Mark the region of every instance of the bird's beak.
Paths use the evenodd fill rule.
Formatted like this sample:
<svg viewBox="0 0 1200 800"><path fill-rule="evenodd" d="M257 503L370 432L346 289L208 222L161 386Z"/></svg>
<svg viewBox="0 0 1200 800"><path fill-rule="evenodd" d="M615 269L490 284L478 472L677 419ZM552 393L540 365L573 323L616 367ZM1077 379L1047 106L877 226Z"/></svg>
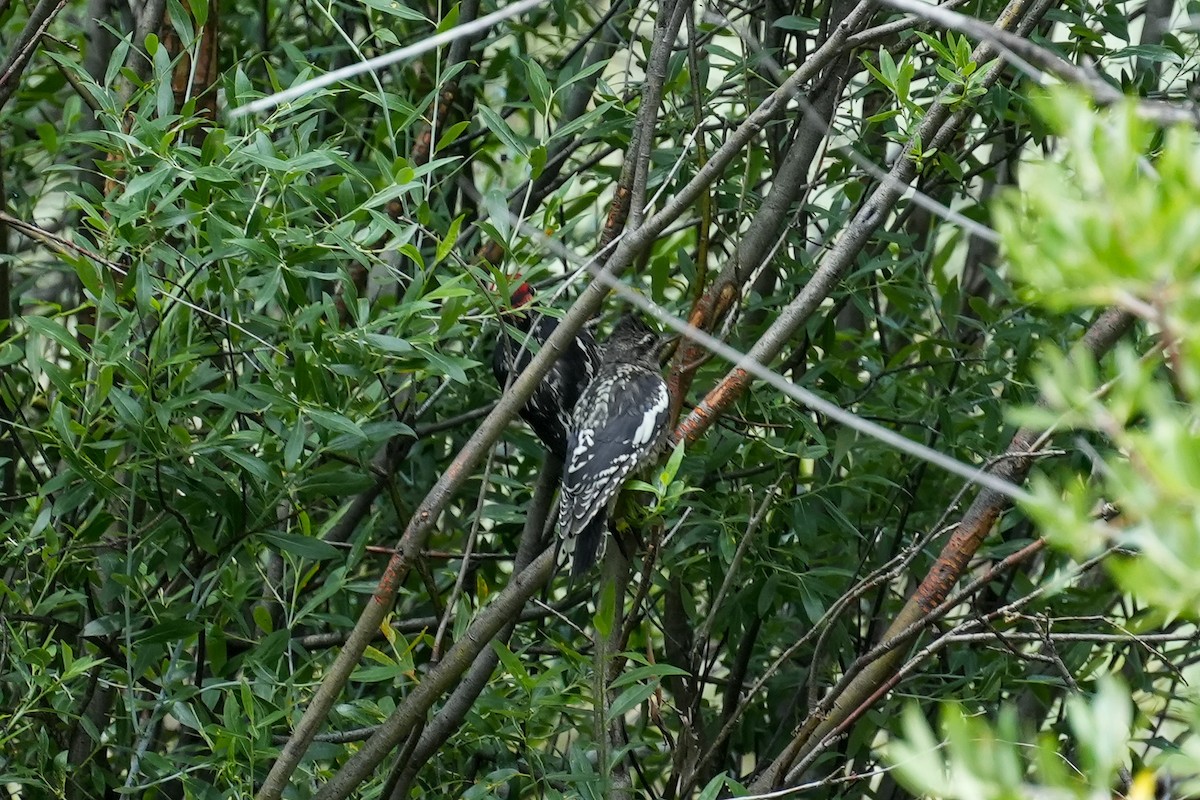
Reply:
<svg viewBox="0 0 1200 800"><path fill-rule="evenodd" d="M678 334L671 335L663 334L660 338L657 350L657 356L661 359L673 352L675 348L682 339L682 335Z"/></svg>

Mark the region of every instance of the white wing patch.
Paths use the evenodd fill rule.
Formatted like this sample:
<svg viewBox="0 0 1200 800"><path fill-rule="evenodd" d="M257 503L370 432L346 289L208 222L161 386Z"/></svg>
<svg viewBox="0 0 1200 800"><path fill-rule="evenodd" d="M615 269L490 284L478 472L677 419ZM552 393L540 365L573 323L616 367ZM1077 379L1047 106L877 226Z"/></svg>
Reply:
<svg viewBox="0 0 1200 800"><path fill-rule="evenodd" d="M661 385L658 389L652 405L644 412L643 417L633 436L632 444L638 448L651 443L656 437L663 413L668 409L669 399L665 385Z"/></svg>
<svg viewBox="0 0 1200 800"><path fill-rule="evenodd" d="M591 429L582 429L578 431L578 442L572 453L572 457L570 465L570 471L575 472L587 463L588 459L579 457L587 455L592 448L594 443L594 431Z"/></svg>

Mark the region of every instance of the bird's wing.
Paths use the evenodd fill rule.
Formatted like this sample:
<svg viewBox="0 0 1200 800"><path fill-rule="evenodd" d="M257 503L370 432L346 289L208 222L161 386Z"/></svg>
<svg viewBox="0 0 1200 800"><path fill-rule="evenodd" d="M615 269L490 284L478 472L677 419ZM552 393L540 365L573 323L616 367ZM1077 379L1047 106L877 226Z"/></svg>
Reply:
<svg viewBox="0 0 1200 800"><path fill-rule="evenodd" d="M607 506L628 477L658 445L669 413L669 395L661 375L629 365L619 365L616 369L597 378L580 399L567 444L560 517L560 532L565 537L572 537Z"/></svg>

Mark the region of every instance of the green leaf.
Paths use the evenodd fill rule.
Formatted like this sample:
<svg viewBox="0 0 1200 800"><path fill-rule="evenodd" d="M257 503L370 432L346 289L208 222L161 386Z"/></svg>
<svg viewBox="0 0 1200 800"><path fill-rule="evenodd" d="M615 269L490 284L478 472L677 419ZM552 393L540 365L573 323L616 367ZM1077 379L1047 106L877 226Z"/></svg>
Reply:
<svg viewBox="0 0 1200 800"><path fill-rule="evenodd" d="M529 158L531 170L531 177L536 178L540 176L544 170L548 159L548 153L545 146L539 144L531 149Z"/></svg>
<svg viewBox="0 0 1200 800"><path fill-rule="evenodd" d="M320 427L328 431L348 435L365 440L366 436L360 427L351 420L342 414L321 409L311 408L304 411L305 415Z"/></svg>
<svg viewBox="0 0 1200 800"><path fill-rule="evenodd" d="M266 484L270 483L275 477L262 459L253 453L242 450L236 443L231 446L223 447L217 451L244 469L252 477Z"/></svg>
<svg viewBox="0 0 1200 800"><path fill-rule="evenodd" d="M553 92L544 72L537 60L531 58L523 62L527 77L526 87L530 94L530 98L537 109L544 113L549 110Z"/></svg>
<svg viewBox="0 0 1200 800"><path fill-rule="evenodd" d="M954 62L954 56L946 45L940 38L934 35L919 31L915 33L925 44L935 51L942 60L952 63Z"/></svg>
<svg viewBox="0 0 1200 800"><path fill-rule="evenodd" d="M879 53L879 67L885 84L894 91L897 85L898 73L897 66L889 51L885 48L880 48Z"/></svg>
<svg viewBox="0 0 1200 800"><path fill-rule="evenodd" d="M176 618L166 620L153 626L145 633L135 638L139 645L165 644L185 641L200 632L204 628L201 624L192 620Z"/></svg>
<svg viewBox="0 0 1200 800"><path fill-rule="evenodd" d="M610 688L618 688L622 686L652 678L656 680L669 676L687 677L691 674L687 671L670 664L656 663L625 671L610 683Z"/></svg>
<svg viewBox="0 0 1200 800"><path fill-rule="evenodd" d="M616 592L614 582L605 580L601 588L596 611L593 616L593 625L600 636L607 638L611 636L616 610Z"/></svg>
<svg viewBox="0 0 1200 800"><path fill-rule="evenodd" d="M607 101L598 105L593 109L575 119L568 122L555 130L551 140L567 139L581 131L592 129L602 121L607 113L618 104L611 101Z"/></svg>
<svg viewBox="0 0 1200 800"><path fill-rule="evenodd" d="M720 794L721 789L725 786L726 777L724 774L713 777L700 793L697 800L715 800Z"/></svg>
<svg viewBox="0 0 1200 800"><path fill-rule="evenodd" d="M108 390L108 397L119 418L126 424L135 427L140 427L145 419L143 406L121 387L113 386Z"/></svg>
<svg viewBox="0 0 1200 800"><path fill-rule="evenodd" d="M284 450L284 465L287 470L294 468L303 453L307 438L307 429L303 421L298 420L292 427L287 439Z"/></svg>
<svg viewBox="0 0 1200 800"><path fill-rule="evenodd" d="M450 253L456 244L461 224L465 216L465 213L456 217L451 223L443 239L438 245L435 256L434 264L441 263Z"/></svg>
<svg viewBox="0 0 1200 800"><path fill-rule="evenodd" d="M660 483L664 486L669 485L675 478L682 463L685 453L685 442L682 438L676 445L666 464L663 468L660 477Z"/></svg>
<svg viewBox="0 0 1200 800"><path fill-rule="evenodd" d="M584 67L577 72L571 74L564 79L563 71L561 69L558 75L558 91L560 92L577 82L585 79L604 69L608 66L608 61L601 59Z"/></svg>
<svg viewBox="0 0 1200 800"><path fill-rule="evenodd" d="M71 355L82 361L90 360L87 354L79 344L75 337L71 335L61 323L54 319L38 316L23 316L22 320L32 331L59 344Z"/></svg>
<svg viewBox="0 0 1200 800"><path fill-rule="evenodd" d="M1166 63L1177 64L1184 62L1178 53L1167 47L1160 45L1130 45L1109 55L1113 59L1136 58L1158 63Z"/></svg>
<svg viewBox="0 0 1200 800"><path fill-rule="evenodd" d="M405 674L400 665L396 664L391 666L362 667L355 669L351 676L350 681L357 683L370 683L393 682Z"/></svg>
<svg viewBox="0 0 1200 800"><path fill-rule="evenodd" d="M480 105L479 111L485 126L494 133L513 155L525 156L528 152L528 148L524 143L512 130L504 119L485 105Z"/></svg>
<svg viewBox="0 0 1200 800"><path fill-rule="evenodd" d="M256 603L252 608L252 616L258 629L264 633L268 634L273 632L274 627L270 612L266 606Z"/></svg>
<svg viewBox="0 0 1200 800"><path fill-rule="evenodd" d="M407 340L394 336L382 334L368 333L364 335L365 341L372 346L389 353L405 355L414 352L414 348Z"/></svg>
<svg viewBox="0 0 1200 800"><path fill-rule="evenodd" d="M803 33L819 30L820 26L820 21L813 18L794 15L786 15L778 18L773 21L772 25L783 30L797 31Z"/></svg>
<svg viewBox="0 0 1200 800"><path fill-rule="evenodd" d="M117 75L125 63L128 53L131 48L129 37L119 39L110 56L104 79L104 84L109 87L113 86Z"/></svg>
<svg viewBox="0 0 1200 800"><path fill-rule="evenodd" d="M463 120L448 126L445 130L440 133L439 138L434 150L435 153L439 152L457 142L463 133L470 127L471 123L469 120Z"/></svg>
<svg viewBox="0 0 1200 800"><path fill-rule="evenodd" d="M502 642L494 639L491 643L492 648L497 654L506 671L527 691L532 689L535 683L516 655Z"/></svg>
<svg viewBox="0 0 1200 800"><path fill-rule="evenodd" d="M422 353L430 363L430 369L433 374L444 376L458 383L468 383L467 370L476 367L480 363L470 359L447 356L425 348L421 348Z"/></svg>
<svg viewBox="0 0 1200 800"><path fill-rule="evenodd" d="M606 719L611 721L623 715L646 700L657 691L659 684L655 683L638 684L625 689L612 703L606 711Z"/></svg>
<svg viewBox="0 0 1200 800"><path fill-rule="evenodd" d="M438 24L437 29L437 34L452 29L457 25L461 12L461 3L456 2L452 4L445 16Z"/></svg>
<svg viewBox="0 0 1200 800"><path fill-rule="evenodd" d="M84 627L81 635L86 638L94 638L109 635L122 629L125 623L124 614L108 614L89 621Z"/></svg>
<svg viewBox="0 0 1200 800"><path fill-rule="evenodd" d="M339 549L330 544L315 538L302 536L281 531L268 531L261 532L257 535L267 543L282 551L290 553L299 557L314 560L324 560L339 556Z"/></svg>
<svg viewBox="0 0 1200 800"><path fill-rule="evenodd" d="M372 8L399 19L417 22L425 22L432 26L433 22L417 11L410 7L411 3L398 0L360 0L365 6Z"/></svg>

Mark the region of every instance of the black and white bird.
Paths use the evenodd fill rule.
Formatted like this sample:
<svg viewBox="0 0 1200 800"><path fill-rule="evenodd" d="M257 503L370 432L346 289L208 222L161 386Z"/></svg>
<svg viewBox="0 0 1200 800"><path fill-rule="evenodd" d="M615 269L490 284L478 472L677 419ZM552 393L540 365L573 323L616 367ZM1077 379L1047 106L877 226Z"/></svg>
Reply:
<svg viewBox="0 0 1200 800"><path fill-rule="evenodd" d="M602 554L609 514L625 481L656 456L666 437L670 402L667 384L661 375L658 355L664 340L632 312L620 320L605 345L600 369L579 398L568 434L560 504L559 529L564 552L572 557L571 576L576 578L592 566Z"/></svg>
<svg viewBox="0 0 1200 800"><path fill-rule="evenodd" d="M565 458L568 429L576 403L587 384L594 378L600 363L599 347L589 331L582 330L551 367L519 413L546 447L561 460ZM512 294L509 314L505 315L505 322L520 334L510 335L507 328L502 329L493 353L492 367L494 376L503 392L509 384L510 376L514 378L526 368L534 355L558 326L558 320L530 309L533 299L533 289L523 281Z"/></svg>

